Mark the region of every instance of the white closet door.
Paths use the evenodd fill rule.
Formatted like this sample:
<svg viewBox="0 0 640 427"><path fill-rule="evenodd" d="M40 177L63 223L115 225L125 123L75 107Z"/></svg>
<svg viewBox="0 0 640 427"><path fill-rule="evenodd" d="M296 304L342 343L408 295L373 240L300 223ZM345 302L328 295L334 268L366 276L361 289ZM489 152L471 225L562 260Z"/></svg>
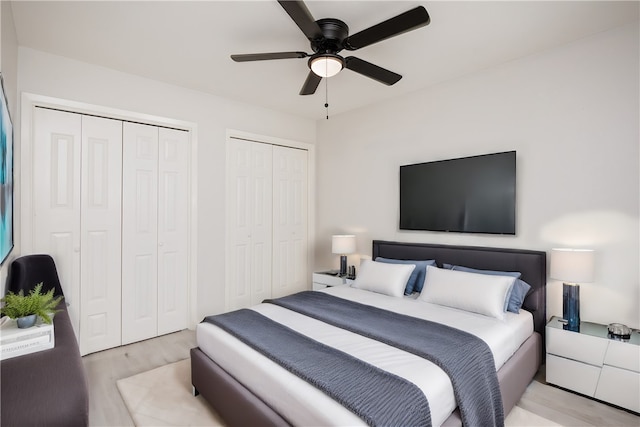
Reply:
<svg viewBox="0 0 640 427"><path fill-rule="evenodd" d="M251 305L251 218L251 160L252 154L251 145L248 141L236 140L231 139L227 144L227 173L227 219L226 230L227 234L226 291L227 309L232 310Z"/></svg>
<svg viewBox="0 0 640 427"><path fill-rule="evenodd" d="M121 198L122 176L122 121L86 116L82 116L81 250L81 292L80 349L82 354L98 351L121 345Z"/></svg>
<svg viewBox="0 0 640 427"><path fill-rule="evenodd" d="M273 297L279 297L308 289L307 254L308 188L307 184L308 180L307 173L308 168L307 151L293 148L273 146L273 242L273 274L272 287Z"/></svg>
<svg viewBox="0 0 640 427"><path fill-rule="evenodd" d="M264 144L231 138L227 145L227 262L227 309L234 309L251 306L271 297L272 247L272 145Z"/></svg>
<svg viewBox="0 0 640 427"><path fill-rule="evenodd" d="M188 220L189 204L189 133L160 127L159 139L158 248L158 335L185 329L188 321L188 248L189 224Z"/></svg>
<svg viewBox="0 0 640 427"><path fill-rule="evenodd" d="M68 309L76 335L79 338L80 300L80 239L81 137L81 115L41 108L34 108L34 122L32 182L33 186L33 252L49 254L54 258L66 302L70 304Z"/></svg>
<svg viewBox="0 0 640 427"><path fill-rule="evenodd" d="M251 157L251 196L249 213L251 225L250 239L251 267L251 305L255 305L272 296L271 284L272 262L272 186L272 147L261 143L253 143Z"/></svg>
<svg viewBox="0 0 640 427"><path fill-rule="evenodd" d="M157 292L158 280L158 214L158 128L154 126L130 123L123 123L123 164L122 249L122 343L126 344L158 336L158 296Z"/></svg>

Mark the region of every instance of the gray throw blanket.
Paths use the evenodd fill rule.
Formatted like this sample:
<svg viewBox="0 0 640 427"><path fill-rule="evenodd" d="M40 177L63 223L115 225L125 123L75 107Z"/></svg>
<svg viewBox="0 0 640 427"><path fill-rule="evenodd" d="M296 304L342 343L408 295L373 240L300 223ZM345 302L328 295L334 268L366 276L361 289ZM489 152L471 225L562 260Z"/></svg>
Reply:
<svg viewBox="0 0 640 427"><path fill-rule="evenodd" d="M411 382L362 361L345 353L311 339L252 310L243 309L219 315L209 316L203 320L219 327L324 392L357 415L371 426L431 426L430 412L427 400L422 391Z"/></svg>
<svg viewBox="0 0 640 427"><path fill-rule="evenodd" d="M306 291L277 299L263 301L281 306L346 330L368 337L422 357L434 363L446 372L452 381L454 392L461 414L463 426L504 426L504 410L492 353L487 344L472 334L444 325L349 301L320 292Z"/></svg>

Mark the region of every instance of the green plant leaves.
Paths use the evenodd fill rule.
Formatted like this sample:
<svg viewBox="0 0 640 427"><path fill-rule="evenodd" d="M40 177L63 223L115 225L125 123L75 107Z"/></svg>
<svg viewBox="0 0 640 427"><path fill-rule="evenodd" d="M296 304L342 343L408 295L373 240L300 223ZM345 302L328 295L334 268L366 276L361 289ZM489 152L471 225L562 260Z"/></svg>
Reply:
<svg viewBox="0 0 640 427"><path fill-rule="evenodd" d="M1 313L13 319L34 314L38 315L46 324L52 324L52 316L55 312L60 311L55 309L62 299L62 295L54 299L54 288L43 294L42 291L43 282L38 284L25 296L22 290L17 294L10 292L1 300L6 304L0 310Z"/></svg>

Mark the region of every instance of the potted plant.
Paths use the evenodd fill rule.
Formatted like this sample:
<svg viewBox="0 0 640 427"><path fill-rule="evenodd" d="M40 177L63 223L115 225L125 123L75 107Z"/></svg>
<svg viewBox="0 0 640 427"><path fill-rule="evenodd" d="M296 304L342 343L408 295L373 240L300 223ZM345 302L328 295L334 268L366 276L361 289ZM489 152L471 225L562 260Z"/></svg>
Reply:
<svg viewBox="0 0 640 427"><path fill-rule="evenodd" d="M5 315L12 319L17 319L18 328L27 328L34 325L39 316L46 323L51 325L53 316L58 310L55 309L63 297L61 296L54 298L54 288L45 293L42 293L42 282L37 284L26 297L21 289L18 294L10 292L2 299L4 306L0 309L0 313Z"/></svg>

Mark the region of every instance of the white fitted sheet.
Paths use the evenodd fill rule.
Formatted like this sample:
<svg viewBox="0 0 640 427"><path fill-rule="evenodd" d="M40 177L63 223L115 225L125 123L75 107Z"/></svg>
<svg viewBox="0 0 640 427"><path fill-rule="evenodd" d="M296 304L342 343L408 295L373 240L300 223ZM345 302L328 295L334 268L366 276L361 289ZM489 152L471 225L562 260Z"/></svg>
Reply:
<svg viewBox="0 0 640 427"><path fill-rule="evenodd" d="M197 326L197 340L199 348L219 365L294 425L352 426L365 425L362 420L328 396L212 324L204 322ZM309 337L359 358L373 365L409 380L422 389L428 399L433 425L437 426L443 423L456 407L452 386L447 374L432 363L419 357L371 339L340 329L272 304L259 304L252 309ZM416 317L437 322L469 332L484 340L493 352L496 369L500 368L533 332L532 314L522 309L520 314L507 313L503 321L473 313L428 303L410 297L396 298L345 286L338 286L320 290L332 295Z"/></svg>

